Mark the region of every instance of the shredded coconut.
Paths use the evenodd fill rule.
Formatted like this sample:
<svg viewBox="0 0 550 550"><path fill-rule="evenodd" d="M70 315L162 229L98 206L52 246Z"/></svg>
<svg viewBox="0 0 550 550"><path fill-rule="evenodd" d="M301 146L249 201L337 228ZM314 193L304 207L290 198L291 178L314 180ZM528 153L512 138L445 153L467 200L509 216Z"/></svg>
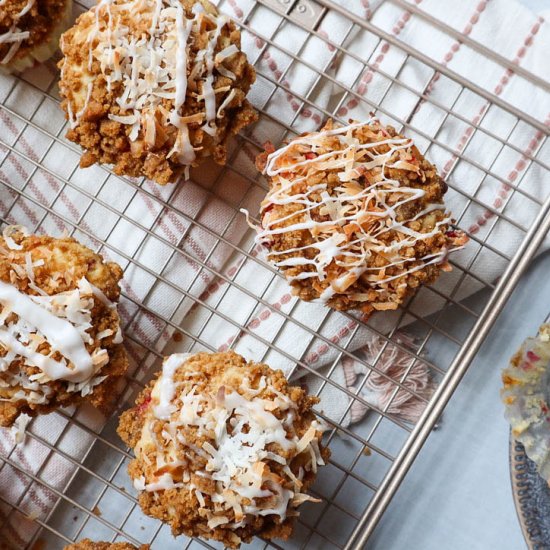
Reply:
<svg viewBox="0 0 550 550"><path fill-rule="evenodd" d="M204 112L194 115L194 121L204 122L202 129L213 136L216 132L216 115L230 103L227 99L217 108L216 93L222 91L213 89L214 69L218 70L222 61L239 51L233 44L215 55L218 39L222 30L230 21L226 16L207 13L200 3L195 3L189 19L179 0L139 0L129 3L112 0L101 0L91 11L95 22L89 37L89 68L95 59L99 62L109 90L121 82L123 91L116 101L122 114L108 114L109 119L130 127L129 138L132 142L143 138L147 147L154 147L158 127L173 126L177 132L175 143L168 157L174 157L182 165L191 166L197 156L189 138L188 121L181 114L181 108L189 94L204 103ZM68 110L72 128L76 127L89 102L92 82L83 107L77 113L69 100ZM126 14L147 23L137 30L119 22ZM206 28L207 46L190 57L189 52L199 38L205 35ZM166 109L166 100L170 100L170 108Z"/></svg>
<svg viewBox="0 0 550 550"><path fill-rule="evenodd" d="M30 416L22 412L17 418L12 428L12 433L14 436L16 444L24 443L26 428L31 420Z"/></svg>
<svg viewBox="0 0 550 550"><path fill-rule="evenodd" d="M425 190L415 187L408 187L387 175L387 169L403 169L420 172L412 153L412 140L402 137L390 137L375 118L367 122L358 122L346 126L327 129L298 138L268 156L264 173L271 178L271 188L261 207L262 226L257 228L256 241L269 249L268 257L279 269L302 267L286 277L292 282L313 278L325 284L317 301L325 304L337 295L345 293L359 279L375 290L385 290L390 282L433 264L443 264L449 252L459 249L467 239L461 237L452 248L443 247L435 252L429 252L422 257L411 256L410 251L419 241L426 241L440 233L453 220L447 215L435 223L430 231L415 231L407 225L437 210L444 210L444 204L429 204L406 220L399 217L400 207L416 202L425 195ZM275 238L299 232L307 233L312 236L308 245L276 249L271 246ZM374 133L379 132L376 139L365 143L356 138L355 131L370 126ZM337 174L341 184L329 186L326 174L330 171ZM349 298L360 302L369 300L367 293L355 293ZM366 184L358 182L363 175L376 168L376 172ZM396 304L390 302L375 304L376 309L395 309ZM278 207L297 206L280 218ZM385 258L384 263L376 264L369 261L372 257ZM392 267L398 268L398 275L387 275L386 271ZM386 237L391 231L396 235L390 244Z"/></svg>
<svg viewBox="0 0 550 550"><path fill-rule="evenodd" d="M211 529L221 525L229 525L232 512L236 522L246 522L248 517L274 515L284 522L291 502L294 507L307 500L315 500L301 492L304 471L315 471L317 466L324 463L319 450L318 439L324 428L315 419L301 439L294 431L294 422L297 406L290 398L269 385L263 376L254 390L251 381L244 373L238 392L222 386L213 394L201 392L192 380L175 382L176 373L194 357L187 354L175 354L165 360L162 372L151 393L154 405L143 427L141 440L136 447L136 456L140 456L144 445L153 441L157 448L157 463L159 474L151 479L139 478L134 480L135 489L153 492L175 488L182 488L195 494ZM193 468L193 475L214 480L213 491L201 486L200 491L193 482L172 475L184 462L176 460L175 444L188 450L190 459L203 466ZM192 430L203 443L199 447L187 441L184 434L186 430ZM294 474L287 465L298 455L302 455L300 472ZM270 461L284 465L281 478L269 468ZM163 436L159 442L153 434L159 433ZM211 501L206 505L206 495ZM159 431L158 422L164 427Z"/></svg>
<svg viewBox="0 0 550 550"><path fill-rule="evenodd" d="M28 236L29 234L28 230L24 226L20 225L9 225L4 228L2 233L5 243L8 248L12 250L22 250L22 245L15 243L12 237L14 233L20 233L24 235L24 236Z"/></svg>
<svg viewBox="0 0 550 550"><path fill-rule="evenodd" d="M24 266L14 263L10 264L13 272L19 279L28 281L29 287L37 292L38 296L29 295L21 291L13 284L0 281L0 347L5 352L0 361L0 369L3 373L2 382L5 388L11 386L18 389L9 400L14 402L22 400L36 404L47 404L51 396L51 388L46 384L53 380L64 380L67 384L67 391L79 393L84 396L92 392L93 388L104 380L105 376L98 376L98 372L110 361L106 349L97 348L90 355L85 344L94 344L94 339L89 335L92 324L92 310L95 296L110 308L115 307L101 291L82 278L75 289L57 294L49 295L36 285L34 269L43 265L45 260L33 261L31 253L26 252ZM20 246L13 241L12 236L15 231L28 235L25 229L18 226L10 226L4 230L4 238L10 249L21 250ZM39 372L29 376L23 368L13 373L9 370L9 365L17 360L27 367L37 367ZM99 332L98 341L114 333L110 330ZM48 345L49 350L46 355L43 350L44 343ZM115 337L120 339L119 326Z"/></svg>
<svg viewBox="0 0 550 550"><path fill-rule="evenodd" d="M24 40L28 39L30 36L30 32L21 30L18 26L20 19L30 11L35 3L36 0L28 0L26 4L19 13L15 15L12 26L5 32L0 35L0 44L12 44L6 55L0 60L0 64L7 64L15 55L21 46Z"/></svg>

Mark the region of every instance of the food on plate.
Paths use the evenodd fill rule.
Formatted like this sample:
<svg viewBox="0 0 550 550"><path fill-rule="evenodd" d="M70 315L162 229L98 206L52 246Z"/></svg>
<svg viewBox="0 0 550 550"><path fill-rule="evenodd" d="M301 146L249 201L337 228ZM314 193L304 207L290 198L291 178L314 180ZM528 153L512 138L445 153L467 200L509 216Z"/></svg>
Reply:
<svg viewBox="0 0 550 550"><path fill-rule="evenodd" d="M157 379L152 381L138 397L135 407L122 414L118 431L121 437L134 450L136 458L130 463L129 473L139 494L139 502L144 512L169 524L174 535L184 534L218 540L228 547L236 548L256 535L269 539L290 537L300 504L315 500L306 493L315 479L318 466L324 464L329 453L321 444L323 428L310 409L319 399L307 395L301 388L290 386L281 371L272 370L266 365L247 361L235 352L175 354L166 358Z"/></svg>
<svg viewBox="0 0 550 550"><path fill-rule="evenodd" d="M501 394L505 407L505 415L512 428L512 435L515 439L523 444L527 455L537 466L538 471L543 478L550 482L550 328L550 324L544 324L540 327L536 337L530 337L525 340L502 373L503 387Z"/></svg>
<svg viewBox="0 0 550 550"><path fill-rule="evenodd" d="M61 70L60 90L70 127L66 137L86 149L79 164L84 168L97 163L114 165L114 172L120 175L144 176L161 184L172 182L208 157L220 164L225 164L228 138L256 119L256 113L245 97L255 79L255 71L240 48L241 36L235 24L208 1L174 0L103 0L77 19L74 26L62 36L61 47L64 56L59 65Z"/></svg>
<svg viewBox="0 0 550 550"><path fill-rule="evenodd" d="M128 361L122 342L120 321L116 306L120 293L119 282L123 271L117 264L105 262L102 257L71 238L31 235L21 226L7 226L0 238L0 426L10 426L23 413L33 416L86 400L100 408L107 409L114 396L114 385L127 369Z"/></svg>
<svg viewBox="0 0 550 550"><path fill-rule="evenodd" d="M463 232L452 227L453 222L443 203L446 186L433 165L424 158L412 141L374 118L366 122L354 122L344 127L329 121L321 131L300 136L276 151L272 146L257 158L257 166L269 179L270 189L261 206L261 227L257 228L257 241L267 248L267 259L281 270L291 285L293 293L304 300L319 302L338 310L358 309L368 315L376 311L395 309L422 284L433 283L442 271L450 271L447 254L464 246L468 239Z"/></svg>
<svg viewBox="0 0 550 550"><path fill-rule="evenodd" d="M0 72L20 72L32 66L37 62L43 62L50 58L57 51L61 34L70 24L73 3L69 0L5 0L0 3Z"/></svg>

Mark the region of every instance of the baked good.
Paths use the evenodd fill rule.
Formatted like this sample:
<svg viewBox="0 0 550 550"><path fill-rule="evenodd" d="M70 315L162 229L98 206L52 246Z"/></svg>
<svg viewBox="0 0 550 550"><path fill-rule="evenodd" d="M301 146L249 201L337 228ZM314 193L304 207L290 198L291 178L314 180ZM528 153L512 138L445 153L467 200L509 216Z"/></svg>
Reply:
<svg viewBox="0 0 550 550"><path fill-rule="evenodd" d="M72 0L4 0L0 5L0 72L20 72L32 66L37 62L43 62L50 58L58 49L59 39L62 33L70 24L72 9Z"/></svg>
<svg viewBox="0 0 550 550"><path fill-rule="evenodd" d="M523 444L527 455L537 466L539 472L543 478L550 482L550 398L549 394L550 382L550 324L544 324L540 327L536 337L530 337L525 340L502 373L503 388L500 394L505 405L505 415L512 428L512 435L515 439Z"/></svg>
<svg viewBox="0 0 550 550"><path fill-rule="evenodd" d="M30 235L20 226L8 226L0 239L0 426L10 426L22 412L33 416L86 399L101 408L106 408L113 398L114 383L126 372L128 363L122 340L119 317L116 308L120 292L118 283L122 276L122 270L117 264L104 262L103 258L71 238Z"/></svg>
<svg viewBox="0 0 550 550"><path fill-rule="evenodd" d="M150 546L148 545L140 545L139 548L129 543L123 542L116 543L102 542L98 542L88 539L83 540L66 546L64 550L149 550Z"/></svg>
<svg viewBox="0 0 550 550"><path fill-rule="evenodd" d="M446 187L433 165L425 159L411 141L373 118L367 122L354 122L346 126L338 126L329 121L321 131L299 137L275 152L272 146L257 158L257 166L269 179L270 189L261 206L261 225L258 229L257 241L267 248L267 258L282 271L292 287L292 292L303 300L320 302L338 310L360 309L368 315L377 310L394 310L421 285L433 282L442 270L451 270L446 260L448 253L463 246L468 241L464 233L451 227L452 221L442 202Z"/></svg>
<svg viewBox="0 0 550 550"><path fill-rule="evenodd" d="M60 62L61 73L60 92L71 127L66 136L86 149L80 163L83 168L98 163L114 165L114 173L132 176L145 176L162 184L175 181L180 174L210 156L219 164L225 164L227 139L256 118L256 114L245 97L255 78L255 72L240 49L240 32L229 18L220 14L209 1L173 0L105 0L80 16L73 27L62 36L61 47L64 57Z"/></svg>
<svg viewBox="0 0 550 550"><path fill-rule="evenodd" d="M328 458L328 451L321 446L322 428L310 410L317 398L307 396L302 388L289 386L282 372L271 370L267 365L250 362L230 350L222 353L175 354L166 358L158 378L150 383L137 399L136 406L122 414L118 431L123 440L134 449L136 458L129 464L129 473L139 494L139 503L145 513L170 524L174 535L184 534L218 540L228 547L235 548L257 535L267 538L289 538L299 504L312 499L306 492L314 480L317 469Z"/></svg>

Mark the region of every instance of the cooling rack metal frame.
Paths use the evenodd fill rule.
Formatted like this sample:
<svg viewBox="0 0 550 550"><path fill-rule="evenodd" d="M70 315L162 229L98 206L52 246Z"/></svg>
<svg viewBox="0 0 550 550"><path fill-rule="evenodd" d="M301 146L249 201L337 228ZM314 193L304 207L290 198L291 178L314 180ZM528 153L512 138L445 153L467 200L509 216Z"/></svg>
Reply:
<svg viewBox="0 0 550 550"><path fill-rule="evenodd" d="M284 543L255 540L254 548L363 548L521 276L550 228L550 198L535 197L521 186L527 167L517 182L506 180L493 165L485 166L468 156L467 144L479 133L523 157L526 167L533 166L549 177L550 167L539 155L549 133L547 121L539 121L412 47L398 36L377 26L368 2L361 2L363 13L353 12L329 0L256 0L245 14L235 0L226 0L222 5L244 30L260 42L253 61L262 80L273 88L258 107L262 117L279 130L278 141L293 134L293 126L299 116L338 118L345 101L365 102L375 112L428 141L427 151L438 146L452 157L446 176L450 186L467 199L467 207L476 203L489 213L485 237L470 233L471 242L479 247L467 265L452 264L461 275L452 293L446 294L434 287L427 291L445 302L439 314L424 318L411 307L413 300L399 314L389 332L363 322L359 316L327 311L314 331L300 315L296 300L286 307L271 300L269 290L280 276L263 262L251 238L234 241L232 231L249 196L260 196L265 190L265 182L243 170L237 160L244 150L251 157L262 148L250 128L237 138L228 162L205 187L198 173L191 175L206 198L199 211L190 216L177 203L178 187L160 190L143 180L123 178L125 198L122 206L104 195L113 177L107 168L98 168L99 183L91 187L75 183L76 164L66 171L51 167L49 155L63 153L73 159L79 149L63 138L67 126L52 127L41 115L44 105L57 102L55 65L47 63L51 76L48 87L38 86L30 73L13 79L0 105L0 116L12 135L0 135L0 190L2 223L14 223L25 213L33 219L31 230L64 229L92 247L153 280L143 296L123 287L126 339L133 365L126 392L139 390L162 358L162 349L171 338L187 342L190 349L215 350L206 333L214 318L236 330L227 345L232 348L243 335L254 339L266 349L257 361L272 353L297 365L292 374L306 374L318 381L317 394L332 389L350 402L338 420L316 410L329 426L327 444L336 449L320 485L313 490L324 502L308 509L298 521L296 537ZM160 523L149 521L137 532L132 525L141 518L137 500L124 481L126 464L132 455L116 437L114 418L100 425L89 424L78 408L51 414L65 423L54 438L44 436L31 421L26 438L42 447L48 458L61 456L70 472L61 488L48 479L48 459L36 469L24 462L16 446L0 454L0 475L12 475L25 487L13 501L0 494L0 533L13 531L13 522L28 521L27 495L40 493L50 503L40 514L31 514L37 529L18 547L33 548L45 539L57 549L95 529L111 540L127 540L134 543L168 544L167 531ZM404 53L403 67L411 60L432 71L425 88L417 89L401 78L401 69L393 75L377 64L374 48L367 58L330 39L320 25L329 14L338 14L349 23L347 36L360 29ZM506 201L517 195L537 205L537 214L528 228L507 213L456 186L452 175L461 162L469 164L510 189ZM386 0L412 17L417 17L548 93L550 83L448 26L404 0ZM338 81L328 67L339 55L354 61L387 81L387 89L375 104L361 94L356 83L348 86ZM287 25L325 42L332 54L325 66L315 67L300 57L307 40L296 51L277 40L277 33ZM152 269L143 258L140 243L133 254L113 244L112 236L119 222L127 224L148 241L167 248L161 267ZM488 240L500 220L508 223L524 235L513 255L505 255ZM399 392L408 392L426 405L415 426L389 411ZM433 137L415 126L413 113L422 102L429 102L445 114ZM361 392L373 372L392 384L392 396L383 407L370 404ZM479 255L491 253L507 266L498 282L486 281L470 269ZM414 95L417 103L408 117L400 118L387 111L383 101L396 87ZM419 362L426 364L437 388L430 399L414 392L407 379ZM297 357L277 343L279 337L289 326L313 338L305 353ZM436 75L462 87L450 107L431 97L427 89ZM236 320L219 306L230 292L238 292L255 303L243 320ZM468 139L459 147L450 145L438 133L449 116L471 128ZM294 91L285 76L297 62L318 76L306 94ZM508 134L503 137L482 124L491 108L499 108L517 120ZM366 374L353 387L336 380L337 364L349 358L363 366ZM487 101L479 118L471 121L455 108L463 90ZM396 349L411 360L398 380L389 376L381 366L383 356ZM294 119L285 122L275 119L268 109L276 94L286 94L295 105ZM339 86L341 97L331 108L316 104L313 91L321 80ZM337 357L318 373L309 363L307 353L315 343L332 348ZM238 278L249 266L262 267L270 281L261 292L246 287ZM222 227L213 228L201 216L211 201L223 201L230 213ZM368 330L381 344L369 358L356 352L351 343L360 330ZM457 289L468 276L486 289L475 305L458 300ZM278 15L279 21L268 36L258 32L250 21L260 8ZM276 335L268 340L254 331L254 321L259 313L281 319ZM513 141L513 131L523 123L539 135L536 146L527 151ZM65 450L64 436L76 426L89 442L77 457ZM183 288L168 275L175 260L194 266L194 275ZM399 331L407 314L420 327L413 347L402 342ZM178 310L187 303L204 317L199 329L188 329ZM438 338L454 351L443 366L429 355L432 342ZM260 65L274 49L291 60L285 67L268 72ZM133 217L132 204L136 197L153 205L154 214L149 222ZM116 220L107 232L98 231L87 222L97 209ZM27 91L36 103L30 113L23 113L11 102L15 96ZM450 310L468 318L467 330L457 333L445 322ZM167 314L157 308L150 299L162 290L177 304ZM337 315L346 329L346 339L333 339L324 330ZM227 176L241 181L239 200L227 198L222 185ZM121 514L115 518L98 513L106 499L121 501ZM347 420L355 403L370 410L366 421L350 425ZM201 277L221 295L216 303L194 289ZM214 261L219 246L225 247L236 260L230 270ZM204 255L185 244L197 234L213 244ZM151 342L137 328L142 317L159 327ZM48 144L37 153L25 143L27 132L41 136ZM165 214L178 221L181 233L158 232ZM215 547L203 541L179 537L177 548ZM36 182L41 176L53 182L53 196L44 196ZM22 178L17 184L7 180L3 168L10 163ZM367 495L355 509L344 495ZM80 200L85 207L71 210L71 200ZM390 432L392 445L379 434ZM334 527L338 523L345 525L344 534ZM457 212L459 226L464 212Z"/></svg>

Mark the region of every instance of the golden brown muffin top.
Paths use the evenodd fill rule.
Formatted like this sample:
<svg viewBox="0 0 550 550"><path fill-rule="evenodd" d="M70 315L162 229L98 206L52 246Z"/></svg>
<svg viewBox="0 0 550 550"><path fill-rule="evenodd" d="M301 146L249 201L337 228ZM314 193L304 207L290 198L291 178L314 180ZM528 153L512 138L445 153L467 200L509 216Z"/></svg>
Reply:
<svg viewBox="0 0 550 550"><path fill-rule="evenodd" d="M115 356L121 368L127 364L119 349L122 338L119 318L115 305L120 293L118 282L123 275L119 265L104 262L101 257L71 238L55 238L47 236L28 235L20 226L8 226L0 239L0 385L3 410L7 415L58 402L73 395L86 396L105 379L105 368ZM10 424L13 418L0 418L1 424ZM7 405L13 405L14 410L5 411Z"/></svg>
<svg viewBox="0 0 550 550"><path fill-rule="evenodd" d="M197 164L201 158L212 155L217 162L225 161L225 139L253 116L245 96L256 75L240 49L240 33L229 18L220 14L208 0L134 0L104 0L79 17L74 27L63 35L61 47L65 57L60 63L61 71L60 91L65 100L63 104L72 127L67 137L88 149L80 164L85 167L98 161L115 165L115 172L133 175L143 174L161 183L172 181L181 170Z"/></svg>
<svg viewBox="0 0 550 550"><path fill-rule="evenodd" d="M299 505L313 498L305 493L313 480L319 464L323 464L328 453L319 446L323 429L310 410L317 398L309 397L301 388L290 386L281 371L271 370L267 365L249 362L234 352L221 353L175 354L166 359L159 377L139 396L136 407L122 415L118 433L135 450L136 458L128 468L136 488L141 491L140 502L145 512L170 523L175 534L182 533L221 540L228 546L235 547L256 533L266 537L288 537Z"/></svg>
<svg viewBox="0 0 550 550"><path fill-rule="evenodd" d="M355 122L345 127L335 126L330 121L321 131L296 138L286 146L276 151L272 149L258 158L258 166L270 179L270 190L261 206L262 227L258 229L258 241L268 248L268 259L283 271L301 298L315 300L339 309L361 308L367 314L375 310L396 309L403 297L425 277L432 278L431 272L449 268L446 259L448 253L464 244L466 240L462 232L450 230L451 217L444 209L443 198L447 186L439 177L434 166L424 159L411 140L397 134L393 128L385 127L375 119L364 123Z"/></svg>
<svg viewBox="0 0 550 550"><path fill-rule="evenodd" d="M48 39L53 29L63 14L67 0L5 0L0 7L0 65L9 63L12 59L25 56L30 50L44 42Z"/></svg>

